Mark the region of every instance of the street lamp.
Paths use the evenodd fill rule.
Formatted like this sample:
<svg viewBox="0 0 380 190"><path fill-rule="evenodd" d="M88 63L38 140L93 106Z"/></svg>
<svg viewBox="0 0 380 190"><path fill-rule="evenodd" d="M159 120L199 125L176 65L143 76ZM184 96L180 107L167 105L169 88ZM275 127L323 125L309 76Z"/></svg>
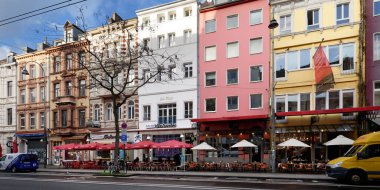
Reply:
<svg viewBox="0 0 380 190"><path fill-rule="evenodd" d="M47 84L46 81L46 73L43 67L40 63L32 61L34 63L40 66L41 69L44 74L44 89L45 87L44 94L44 102L43 100L44 108L44 138L42 139L41 140L45 142L45 146L44 147L45 151L44 160L44 168L48 167L47 166L48 147L47 131L46 118L47 114L46 109L46 102L47 104L46 97ZM24 68L21 73L23 75L29 75L29 74L28 70L24 67Z"/></svg>
<svg viewBox="0 0 380 190"><path fill-rule="evenodd" d="M271 100L270 104L271 118L271 128L270 132L271 136L271 152L272 156L271 162L272 172L275 173L276 171L276 160L275 162L276 156L276 151L275 146L276 148L275 137L275 105L274 107L275 101L275 93L274 95L275 87L275 74L274 55L274 29L278 27L278 23L274 17L274 10L272 7L272 18L268 27L271 31L271 58L272 62L271 73L272 78L271 79Z"/></svg>

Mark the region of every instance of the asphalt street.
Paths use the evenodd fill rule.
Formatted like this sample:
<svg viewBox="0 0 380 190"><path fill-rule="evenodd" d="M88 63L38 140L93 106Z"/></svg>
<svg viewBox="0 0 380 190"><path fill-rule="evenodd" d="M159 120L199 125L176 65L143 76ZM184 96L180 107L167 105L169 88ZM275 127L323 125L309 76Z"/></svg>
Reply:
<svg viewBox="0 0 380 190"><path fill-rule="evenodd" d="M88 174L64 174L42 173L18 173L14 174L6 173L0 173L0 190L19 190L23 189L32 190L103 190L124 190L128 189L133 190L163 190L186 189L195 189L206 190L210 189L221 190L271 190L278 190L282 189L291 190L317 190L324 189L322 190L345 189L349 190L364 189L380 189L379 184L375 183L364 186L352 186L335 183L312 181L290 180L263 180L251 179L229 178L209 178L185 177L155 176L146 176L140 175L125 177L95 176Z"/></svg>

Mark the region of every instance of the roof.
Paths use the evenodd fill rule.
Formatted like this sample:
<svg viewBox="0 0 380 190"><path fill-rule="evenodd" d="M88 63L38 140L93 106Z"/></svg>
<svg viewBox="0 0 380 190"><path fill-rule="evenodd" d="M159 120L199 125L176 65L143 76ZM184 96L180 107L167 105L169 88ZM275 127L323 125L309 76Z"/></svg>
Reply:
<svg viewBox="0 0 380 190"><path fill-rule="evenodd" d="M136 14L146 11L153 10L151 9L156 9L167 6L174 4L188 1L192 3L197 1L193 0L194 1L189 0L175 0L177 1L167 2L169 3L160 4L155 6L149 7L144 9L136 10Z"/></svg>
<svg viewBox="0 0 380 190"><path fill-rule="evenodd" d="M345 108L335 109L323 110L319 110L301 111L283 112L278 112L277 111L276 116L297 116L310 115L329 114L349 113L358 112L374 111L378 111L380 110L380 106L368 106L366 107Z"/></svg>
<svg viewBox="0 0 380 190"><path fill-rule="evenodd" d="M251 115L247 116L243 116L227 117L209 118L199 118L191 119L192 122L210 122L223 121L240 120L260 119L267 119L268 117L268 115Z"/></svg>

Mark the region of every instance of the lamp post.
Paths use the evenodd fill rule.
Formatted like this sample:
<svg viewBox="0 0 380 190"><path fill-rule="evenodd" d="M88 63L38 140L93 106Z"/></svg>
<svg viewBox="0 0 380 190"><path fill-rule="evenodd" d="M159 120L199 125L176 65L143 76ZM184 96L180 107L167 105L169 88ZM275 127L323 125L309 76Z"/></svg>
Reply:
<svg viewBox="0 0 380 190"><path fill-rule="evenodd" d="M272 62L271 66L271 74L272 78L271 79L271 100L270 104L271 118L271 128L270 132L271 136L271 164L272 172L275 173L276 171L276 160L275 162L276 156L276 151L275 146L276 148L275 137L275 105L274 107L275 101L275 93L274 95L275 87L275 74L274 55L274 29L278 27L279 24L277 22L275 18L274 20L274 8L272 8L272 19L269 24L268 27L271 31L271 58Z"/></svg>
<svg viewBox="0 0 380 190"><path fill-rule="evenodd" d="M44 150L45 148L44 163L44 168L48 167L47 166L48 147L47 134L47 125L46 118L47 114L46 109L46 102L47 104L46 97L47 84L46 81L46 73L43 67L40 63L32 61L33 63L38 64L44 74L44 102L43 100L44 108L44 136L43 140L45 143ZM28 69L24 68L21 74L24 75L29 75Z"/></svg>
<svg viewBox="0 0 380 190"><path fill-rule="evenodd" d="M183 168L185 172L185 148L184 147L182 148L181 161L182 163L184 168ZM182 142L185 142L185 137L182 133L180 136Z"/></svg>

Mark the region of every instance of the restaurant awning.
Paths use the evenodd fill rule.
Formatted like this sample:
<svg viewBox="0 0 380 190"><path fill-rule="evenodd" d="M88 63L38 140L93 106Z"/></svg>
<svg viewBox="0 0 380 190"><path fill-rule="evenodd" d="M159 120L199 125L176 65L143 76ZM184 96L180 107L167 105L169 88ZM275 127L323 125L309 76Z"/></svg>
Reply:
<svg viewBox="0 0 380 190"><path fill-rule="evenodd" d="M266 115L255 115L245 116L227 117L209 118L199 118L191 119L192 122L208 122L225 121L242 120L259 119L267 119L268 117L268 115L264 114Z"/></svg>
<svg viewBox="0 0 380 190"><path fill-rule="evenodd" d="M279 112L275 113L277 117L278 116L297 116L310 115L333 114L346 113L363 112L374 111L378 111L380 110L380 106L366 106L368 107L364 107L346 108L335 109L323 110L319 110L301 111L283 112Z"/></svg>

